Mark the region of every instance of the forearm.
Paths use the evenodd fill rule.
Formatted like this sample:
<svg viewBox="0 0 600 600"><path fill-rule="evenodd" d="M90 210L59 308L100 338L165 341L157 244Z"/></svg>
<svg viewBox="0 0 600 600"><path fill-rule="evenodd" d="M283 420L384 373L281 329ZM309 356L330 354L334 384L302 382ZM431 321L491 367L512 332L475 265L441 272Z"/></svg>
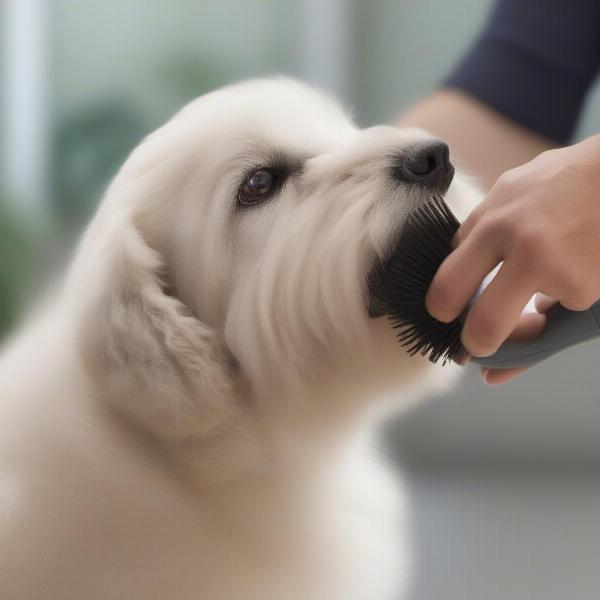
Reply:
<svg viewBox="0 0 600 600"><path fill-rule="evenodd" d="M496 180L504 171L529 161L543 151L556 146L556 143L533 132L519 125L475 99L458 90L444 89L421 101L411 108L398 119L397 125L404 127L412 126L421 127L448 142L451 148L452 160L463 171L476 177L484 189L489 189Z"/></svg>

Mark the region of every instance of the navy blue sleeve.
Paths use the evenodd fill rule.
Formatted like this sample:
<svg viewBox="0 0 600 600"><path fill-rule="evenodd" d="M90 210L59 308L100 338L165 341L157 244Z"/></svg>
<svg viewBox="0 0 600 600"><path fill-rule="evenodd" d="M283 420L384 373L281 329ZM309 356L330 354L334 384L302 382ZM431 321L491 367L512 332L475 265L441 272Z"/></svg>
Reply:
<svg viewBox="0 0 600 600"><path fill-rule="evenodd" d="M487 104L519 124L561 143L566 143L572 135L586 95L598 72L600 65L600 0L499 0L494 7L484 31L446 81L445 86L460 89Z"/></svg>

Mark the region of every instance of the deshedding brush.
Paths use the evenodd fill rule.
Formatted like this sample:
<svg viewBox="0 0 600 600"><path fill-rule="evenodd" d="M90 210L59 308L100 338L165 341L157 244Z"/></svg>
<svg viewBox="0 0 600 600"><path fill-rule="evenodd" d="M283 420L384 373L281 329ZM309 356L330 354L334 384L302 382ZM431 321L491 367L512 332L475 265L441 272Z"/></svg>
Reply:
<svg viewBox="0 0 600 600"><path fill-rule="evenodd" d="M457 319L449 323L440 322L430 315L425 308L425 296L434 276L441 264L452 250L451 241L459 227L460 223L441 197L435 196L426 201L410 214L401 235L402 251L395 254L390 261L389 272L389 318L394 328L398 330L398 339L411 355L419 354L429 356L429 360L435 363L442 359L443 364L457 357L462 350L460 339L463 324Z"/></svg>
<svg viewBox="0 0 600 600"><path fill-rule="evenodd" d="M389 261L387 286L389 295L388 314L394 328L398 330L398 339L411 355L419 353L435 363L442 359L442 365L456 358L464 352L460 339L464 319L469 309L451 323L440 322L430 315L425 308L425 298L429 287L440 265L452 250L452 240L460 224L443 199L437 196L430 198L410 214L402 231L400 242L401 250L396 252ZM586 311L571 311L557 304L546 313L546 322L543 332L537 339L530 341L509 341L504 343L495 354L487 357L472 357L472 361L489 368L505 369L531 366L571 346L600 336L600 300Z"/></svg>

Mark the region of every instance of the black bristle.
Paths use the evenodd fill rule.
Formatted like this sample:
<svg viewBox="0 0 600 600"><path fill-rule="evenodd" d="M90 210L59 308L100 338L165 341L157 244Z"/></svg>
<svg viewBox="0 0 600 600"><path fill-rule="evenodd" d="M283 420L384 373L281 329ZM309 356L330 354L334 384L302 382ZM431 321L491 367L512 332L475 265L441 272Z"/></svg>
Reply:
<svg viewBox="0 0 600 600"><path fill-rule="evenodd" d="M451 242L460 224L450 209L441 197L431 197L410 214L404 227L399 242L399 251L394 254L389 263L389 317L394 328L398 330L398 339L411 355L420 354L428 357L430 361L435 363L442 359L442 365L456 357L462 349L460 338L462 323L457 319L449 323L440 322L431 316L425 308L425 299L427 291L440 265L452 250Z"/></svg>

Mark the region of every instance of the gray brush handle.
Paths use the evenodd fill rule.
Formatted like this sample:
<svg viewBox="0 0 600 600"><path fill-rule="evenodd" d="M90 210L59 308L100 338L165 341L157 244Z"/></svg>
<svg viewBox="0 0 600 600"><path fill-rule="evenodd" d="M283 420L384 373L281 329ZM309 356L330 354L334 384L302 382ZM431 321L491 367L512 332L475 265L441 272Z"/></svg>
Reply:
<svg viewBox="0 0 600 600"><path fill-rule="evenodd" d="M473 357L471 361L481 366L497 369L507 369L531 366L557 353L574 345L591 340L600 336L600 300L588 310L577 312L566 309L560 305L556 305L547 312L547 321L541 336L536 340L524 342L510 341L502 345L495 354L487 357Z"/></svg>

